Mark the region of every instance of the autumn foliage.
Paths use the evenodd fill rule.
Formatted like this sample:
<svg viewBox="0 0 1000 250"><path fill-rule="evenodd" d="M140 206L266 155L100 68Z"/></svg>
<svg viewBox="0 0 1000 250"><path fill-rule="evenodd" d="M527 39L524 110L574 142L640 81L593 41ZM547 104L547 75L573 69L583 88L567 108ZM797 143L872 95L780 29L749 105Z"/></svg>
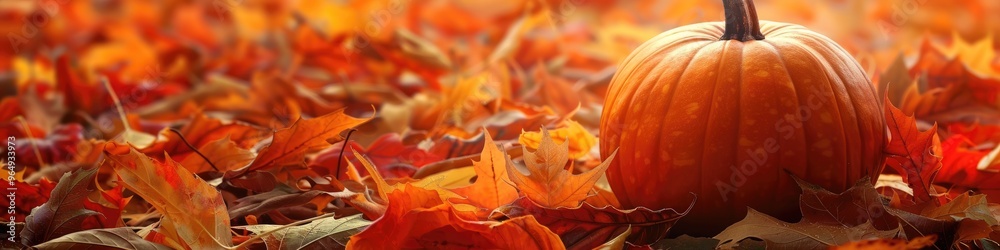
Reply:
<svg viewBox="0 0 1000 250"><path fill-rule="evenodd" d="M1000 17L1000 6L991 1L743 0L680 1L538 0L495 1L427 0L324 1L320 0L88 1L0 1L0 89L0 136L8 141L2 150L5 182L2 249L758 249L1000 249ZM725 8L751 2L761 20L762 41L751 29L727 32ZM756 159L745 151L762 147L767 156L754 173L739 172L739 161ZM809 108L811 93L823 100L819 108Z"/></svg>

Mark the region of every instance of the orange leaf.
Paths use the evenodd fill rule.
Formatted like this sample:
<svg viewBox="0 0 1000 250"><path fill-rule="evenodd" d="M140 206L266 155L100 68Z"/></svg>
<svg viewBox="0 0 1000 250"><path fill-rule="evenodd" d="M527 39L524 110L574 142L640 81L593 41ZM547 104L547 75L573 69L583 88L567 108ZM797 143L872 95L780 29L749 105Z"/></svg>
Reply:
<svg viewBox="0 0 1000 250"><path fill-rule="evenodd" d="M941 168L941 158L942 152L940 139L937 134L937 127L936 123L929 131L922 132L917 129L915 117L908 116L894 106L886 99L885 104L887 124L891 134L891 140L885 151L888 155L887 164L901 174L906 182L913 188L915 200L919 203L931 199L932 189L931 184L937 173Z"/></svg>
<svg viewBox="0 0 1000 250"><path fill-rule="evenodd" d="M542 137L537 150L533 153L529 153L528 149L524 149L524 161L529 174L525 175L517 169L513 163L509 163L507 167L512 181L520 191L533 201L545 207L576 207L589 196L593 195L594 184L600 179L613 159L615 154L613 153L601 164L589 171L575 175L565 168L568 159L568 143L563 143L562 146L556 144L546 129L542 127Z"/></svg>
<svg viewBox="0 0 1000 250"><path fill-rule="evenodd" d="M518 198L517 189L512 185L507 170L507 165L509 158L506 153L500 150L494 142L490 135L486 132L485 141L485 145L479 162L472 162L477 176L476 182L471 185L453 190L456 194L466 197L465 199L452 199L457 203L473 205L479 209L476 212L480 218L486 218L495 209L501 206L508 204Z"/></svg>
<svg viewBox="0 0 1000 250"><path fill-rule="evenodd" d="M279 167L285 164L302 161L305 154L328 145L327 139L339 136L342 131L368 121L370 118L359 119L346 115L342 109L323 116L307 120L302 119L298 120L288 128L274 132L271 144L260 151L256 159L246 168L240 172L244 172Z"/></svg>
<svg viewBox="0 0 1000 250"><path fill-rule="evenodd" d="M918 237L908 241L905 239L877 239L856 241L830 248L836 250L878 250L882 249L891 250L909 250L924 249L933 246L937 239L937 235L930 235L926 236Z"/></svg>
<svg viewBox="0 0 1000 250"><path fill-rule="evenodd" d="M385 214L362 232L351 237L347 249L396 249L441 248L494 249L564 249L557 235L537 222L533 216L518 217L503 222L487 221L467 221L472 215L462 214L443 201L437 192L409 185L388 194L389 205Z"/></svg>
<svg viewBox="0 0 1000 250"><path fill-rule="evenodd" d="M121 183L138 195L164 215L159 231L169 239L190 249L213 249L232 245L229 224L229 214L219 191L184 168L167 156L163 162L155 160L139 152L130 145L107 143L104 150L115 171L121 179Z"/></svg>

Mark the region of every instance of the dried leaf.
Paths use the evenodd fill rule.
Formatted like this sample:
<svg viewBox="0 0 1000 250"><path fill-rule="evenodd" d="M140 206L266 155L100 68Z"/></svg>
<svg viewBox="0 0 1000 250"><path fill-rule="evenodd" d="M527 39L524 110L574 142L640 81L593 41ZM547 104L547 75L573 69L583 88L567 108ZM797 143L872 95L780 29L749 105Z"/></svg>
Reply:
<svg viewBox="0 0 1000 250"><path fill-rule="evenodd" d="M805 249L826 248L873 237L882 238L893 238L898 236L902 233L901 228L890 230L876 230L870 222L852 227L823 225L804 223L787 223L752 209L748 207L748 214L744 219L727 228L714 238L720 240L720 247L733 247L741 241L750 237L764 240L769 248L784 248Z"/></svg>
<svg viewBox="0 0 1000 250"><path fill-rule="evenodd" d="M255 225L243 227L246 229L253 232L258 235L269 231L278 230L262 238L269 249L295 250L306 249L342 249L347 245L347 241L350 236L358 233L373 222L365 220L359 215L354 215L341 218L336 218L330 217L313 221L308 224L295 226L287 228L283 228L279 225Z"/></svg>
<svg viewBox="0 0 1000 250"><path fill-rule="evenodd" d="M82 169L64 175L56 186L47 202L31 210L31 214L25 220L26 224L21 236L21 243L27 245L34 245L75 232L90 229L82 227L84 220L91 216L100 215L97 211L86 209L84 204L90 191L89 187L98 168L94 167L89 169Z"/></svg>
<svg viewBox="0 0 1000 250"><path fill-rule="evenodd" d="M72 233L35 246L33 247L40 250L57 249L110 249L133 250L144 250L148 249L165 250L173 249L172 248L145 240L130 229L126 228L112 228L110 229L94 229Z"/></svg>
<svg viewBox="0 0 1000 250"><path fill-rule="evenodd" d="M581 249L590 249L608 241L627 229L632 231L627 241L636 245L649 245L663 238L674 223L692 209L688 207L683 213L671 208L656 211L641 207L628 210L620 210L613 207L595 207L586 203L574 208L547 208L529 199L521 198L508 207L502 209L504 214L510 217L533 216L543 225L557 233L568 248Z"/></svg>

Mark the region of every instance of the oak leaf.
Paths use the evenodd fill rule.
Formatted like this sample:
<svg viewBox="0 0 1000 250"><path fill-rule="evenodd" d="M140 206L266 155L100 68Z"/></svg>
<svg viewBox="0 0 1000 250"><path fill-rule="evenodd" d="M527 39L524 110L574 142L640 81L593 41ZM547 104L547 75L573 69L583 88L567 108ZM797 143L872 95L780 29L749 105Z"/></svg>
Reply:
<svg viewBox="0 0 1000 250"><path fill-rule="evenodd" d="M593 195L594 184L600 179L615 156L614 152L602 163L589 171L574 175L564 167L569 159L568 150L568 143L563 143L560 147L551 137L546 129L542 127L542 137L537 150L533 153L529 153L527 148L524 149L524 161L529 174L525 175L510 162L507 167L509 175L512 181L520 191L533 201L545 207L577 207L589 196Z"/></svg>

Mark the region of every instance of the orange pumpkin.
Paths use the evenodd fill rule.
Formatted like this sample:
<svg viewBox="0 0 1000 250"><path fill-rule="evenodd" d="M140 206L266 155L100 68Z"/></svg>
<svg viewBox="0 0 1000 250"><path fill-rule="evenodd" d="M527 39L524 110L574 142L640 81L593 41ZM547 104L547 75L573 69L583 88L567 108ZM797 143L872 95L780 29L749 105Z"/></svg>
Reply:
<svg viewBox="0 0 1000 250"><path fill-rule="evenodd" d="M619 150L607 173L612 190L625 207L685 208L698 196L693 210L672 229L673 234L712 235L744 217L748 207L791 222L800 219L798 207L799 188L788 173L835 192L844 191L865 176L879 174L884 162L882 150L887 140L882 108L873 85L857 62L842 48L829 38L798 25L758 20L752 0L724 0L726 22L702 23L680 27L661 34L637 48L621 65L609 86L600 127L602 157L607 158L612 151Z"/></svg>

